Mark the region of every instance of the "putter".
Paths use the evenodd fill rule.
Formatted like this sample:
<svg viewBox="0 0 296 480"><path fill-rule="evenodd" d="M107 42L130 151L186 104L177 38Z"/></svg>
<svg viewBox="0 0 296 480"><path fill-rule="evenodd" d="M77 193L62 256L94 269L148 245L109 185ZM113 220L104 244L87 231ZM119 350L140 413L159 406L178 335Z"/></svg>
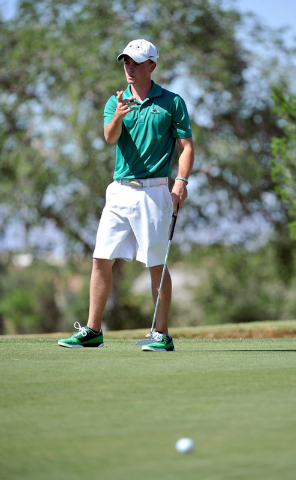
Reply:
<svg viewBox="0 0 296 480"><path fill-rule="evenodd" d="M161 290L167 264L168 256L173 236L177 218L179 207L179 203L177 206L177 212L173 214L169 232L169 238L166 252L164 264L162 272L160 284L153 317L152 324L150 332L145 336L150 338L149 339L143 340L139 340L135 343L138 345L142 345L149 344L153 338L153 332L156 319L156 317L160 296Z"/></svg>

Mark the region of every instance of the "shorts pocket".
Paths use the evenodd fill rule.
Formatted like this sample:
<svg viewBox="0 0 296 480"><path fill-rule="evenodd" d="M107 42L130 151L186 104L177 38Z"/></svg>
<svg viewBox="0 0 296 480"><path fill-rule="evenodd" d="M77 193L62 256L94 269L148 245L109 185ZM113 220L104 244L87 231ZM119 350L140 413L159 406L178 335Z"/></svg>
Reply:
<svg viewBox="0 0 296 480"><path fill-rule="evenodd" d="M162 195L166 206L168 210L172 210L173 208L173 204L171 194L167 186L168 185L163 185L160 187L162 190Z"/></svg>
<svg viewBox="0 0 296 480"><path fill-rule="evenodd" d="M116 185L116 183L115 182L111 182L113 183L109 184L106 190L106 202L110 202L112 198L114 193L113 194L114 189L114 185Z"/></svg>

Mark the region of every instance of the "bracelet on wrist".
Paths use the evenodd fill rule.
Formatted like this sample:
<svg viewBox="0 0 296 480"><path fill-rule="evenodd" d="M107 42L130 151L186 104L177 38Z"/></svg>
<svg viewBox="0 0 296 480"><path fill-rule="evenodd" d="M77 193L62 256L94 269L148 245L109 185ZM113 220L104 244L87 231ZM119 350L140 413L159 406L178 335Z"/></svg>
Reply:
<svg viewBox="0 0 296 480"><path fill-rule="evenodd" d="M187 186L188 184L189 183L187 179L183 177L176 177L175 180L181 180L185 182Z"/></svg>

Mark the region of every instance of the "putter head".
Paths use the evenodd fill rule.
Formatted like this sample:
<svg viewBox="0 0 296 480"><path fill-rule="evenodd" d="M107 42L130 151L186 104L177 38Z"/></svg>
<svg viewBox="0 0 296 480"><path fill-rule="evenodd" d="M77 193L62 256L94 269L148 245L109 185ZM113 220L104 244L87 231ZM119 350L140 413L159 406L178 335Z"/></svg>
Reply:
<svg viewBox="0 0 296 480"><path fill-rule="evenodd" d="M136 345L145 345L151 343L151 339L146 339L148 340L138 340L136 343Z"/></svg>
<svg viewBox="0 0 296 480"><path fill-rule="evenodd" d="M144 340L139 340L135 343L138 345L145 345L151 343L151 342L153 339L153 332L149 332L146 336L147 337L151 337Z"/></svg>

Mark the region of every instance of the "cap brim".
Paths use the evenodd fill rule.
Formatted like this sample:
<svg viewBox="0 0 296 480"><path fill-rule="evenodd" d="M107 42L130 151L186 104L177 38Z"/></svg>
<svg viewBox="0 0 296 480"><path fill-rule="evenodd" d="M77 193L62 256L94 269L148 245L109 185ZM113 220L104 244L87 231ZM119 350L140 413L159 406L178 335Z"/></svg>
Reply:
<svg viewBox="0 0 296 480"><path fill-rule="evenodd" d="M117 61L120 61L124 56L128 56L132 58L135 62L140 63L142 63L149 59L143 56L136 53L137 52L132 52L132 55L129 51L129 53L122 53L117 57Z"/></svg>

